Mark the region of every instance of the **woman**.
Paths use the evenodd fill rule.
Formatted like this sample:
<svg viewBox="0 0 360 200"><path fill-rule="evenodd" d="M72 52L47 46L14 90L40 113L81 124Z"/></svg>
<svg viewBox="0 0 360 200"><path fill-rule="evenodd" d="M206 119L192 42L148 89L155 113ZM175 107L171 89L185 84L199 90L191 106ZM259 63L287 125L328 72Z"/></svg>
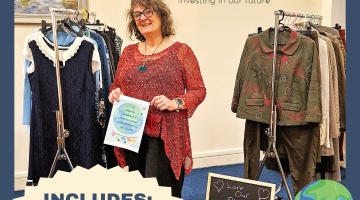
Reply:
<svg viewBox="0 0 360 200"><path fill-rule="evenodd" d="M188 45L171 40L169 36L174 35L173 22L169 8L160 0L132 0L130 8L127 13L128 19L128 32L131 39L133 33L140 43L126 46L119 61L115 79L110 89L109 100L112 104L116 99L118 102L121 94L146 101L151 102L139 153L124 150L120 148L115 148L115 153L121 167L128 165L130 171L137 170L145 177L156 177L160 186L168 186L172 188L172 196L181 197L181 191L184 179L184 171L189 175L193 164L188 123L188 118L191 117L197 107L205 99L206 91L196 57Z"/></svg>

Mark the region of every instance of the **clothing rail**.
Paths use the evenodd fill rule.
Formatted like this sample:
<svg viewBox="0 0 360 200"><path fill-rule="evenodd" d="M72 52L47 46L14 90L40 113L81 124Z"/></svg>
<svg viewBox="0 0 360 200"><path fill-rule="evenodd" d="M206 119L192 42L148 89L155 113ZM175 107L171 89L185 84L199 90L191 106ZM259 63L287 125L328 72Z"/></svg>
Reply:
<svg viewBox="0 0 360 200"><path fill-rule="evenodd" d="M284 12L284 16L292 16L296 17L295 16L307 18L322 19L323 19L323 16L311 14L299 13L294 12L282 11ZM275 11L274 14L277 15L282 15L281 11Z"/></svg>
<svg viewBox="0 0 360 200"><path fill-rule="evenodd" d="M77 10L69 9L59 8L55 8L51 7L49 9L51 13L55 13L60 15L64 17L64 18L67 16L71 18L72 19L76 19L74 18L81 19L86 19L84 20L90 19L91 16L92 18L92 22L93 24L96 20L96 14L95 12L91 12L84 10Z"/></svg>
<svg viewBox="0 0 360 200"><path fill-rule="evenodd" d="M56 14L59 14L63 16L68 16L68 18L77 19L81 18L86 20L89 16L93 16L95 22L96 16L95 12L90 12L83 10L75 10L59 8L55 8L51 7L50 9L52 20L52 24L53 38L55 58L56 75L57 79L58 94L59 110L55 111L56 115L57 131L57 141L58 149L54 160L48 177L50 178L52 177L58 160L66 160L71 170L73 170L73 166L67 153L65 147L65 140L69 135L69 131L64 128L63 110L62 101L62 94L60 76L59 53L57 37L57 29Z"/></svg>
<svg viewBox="0 0 360 200"><path fill-rule="evenodd" d="M257 173L255 180L258 180L260 176L266 160L269 157L275 157L282 177L282 183L279 188L280 189L282 184L284 184L289 200L292 200L292 196L288 185L286 179L276 148L276 134L277 114L277 110L278 104L277 106L275 101L276 97L275 88L274 82L275 83L276 72L277 54L278 41L279 25L280 24L279 17L280 15L285 16L296 17L300 17L312 19L318 19L320 25L322 20L322 16L310 14L290 12L280 10L274 12L275 17L274 34L274 40L273 61L272 78L271 87L272 91L271 104L271 113L270 117L269 128L267 128L265 132L268 137L268 147L266 151L265 156ZM276 193L279 191L278 189Z"/></svg>
<svg viewBox="0 0 360 200"><path fill-rule="evenodd" d="M311 19L318 19L320 24L321 24L323 17L324 16L311 14L300 13L285 11L275 11L274 14L276 16L284 15L285 16L295 17L299 17Z"/></svg>

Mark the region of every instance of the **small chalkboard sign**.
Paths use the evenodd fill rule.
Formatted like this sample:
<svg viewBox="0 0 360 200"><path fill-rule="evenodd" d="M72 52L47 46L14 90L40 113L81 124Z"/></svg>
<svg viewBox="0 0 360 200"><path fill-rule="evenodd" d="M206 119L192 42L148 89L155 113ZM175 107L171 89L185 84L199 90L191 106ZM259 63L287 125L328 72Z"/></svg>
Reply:
<svg viewBox="0 0 360 200"><path fill-rule="evenodd" d="M257 181L246 179L228 176L217 174L209 173L208 178L208 183L207 187L206 200L274 200L275 196L275 189L276 185L274 184Z"/></svg>

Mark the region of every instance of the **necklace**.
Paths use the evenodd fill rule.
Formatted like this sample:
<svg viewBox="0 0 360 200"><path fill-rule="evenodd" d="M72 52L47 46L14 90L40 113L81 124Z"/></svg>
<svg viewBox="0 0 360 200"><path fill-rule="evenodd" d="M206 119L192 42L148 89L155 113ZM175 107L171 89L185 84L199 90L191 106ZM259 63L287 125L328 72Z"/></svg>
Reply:
<svg viewBox="0 0 360 200"><path fill-rule="evenodd" d="M146 50L146 42L145 40L145 45L144 58L143 65L141 66L139 66L138 70L141 72L143 72L147 70L147 66L146 68L145 64L146 63L148 59L145 59L146 55L145 56ZM156 51L164 39L164 37L162 40L150 56L152 56Z"/></svg>

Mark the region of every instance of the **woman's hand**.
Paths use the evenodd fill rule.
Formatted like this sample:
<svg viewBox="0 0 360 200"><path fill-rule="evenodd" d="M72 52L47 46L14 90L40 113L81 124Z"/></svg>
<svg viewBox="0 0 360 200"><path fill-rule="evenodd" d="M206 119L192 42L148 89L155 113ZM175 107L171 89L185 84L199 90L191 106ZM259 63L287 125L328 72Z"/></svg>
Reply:
<svg viewBox="0 0 360 200"><path fill-rule="evenodd" d="M121 88L117 88L113 90L112 90L108 97L109 101L113 104L114 103L114 99L117 99L115 100L119 101L119 98L121 94L123 94L120 89Z"/></svg>
<svg viewBox="0 0 360 200"><path fill-rule="evenodd" d="M153 106L159 110L162 111L164 110L173 111L178 109L178 104L174 101L176 100L171 100L166 97L167 96L161 95L153 98L150 104L150 106Z"/></svg>

